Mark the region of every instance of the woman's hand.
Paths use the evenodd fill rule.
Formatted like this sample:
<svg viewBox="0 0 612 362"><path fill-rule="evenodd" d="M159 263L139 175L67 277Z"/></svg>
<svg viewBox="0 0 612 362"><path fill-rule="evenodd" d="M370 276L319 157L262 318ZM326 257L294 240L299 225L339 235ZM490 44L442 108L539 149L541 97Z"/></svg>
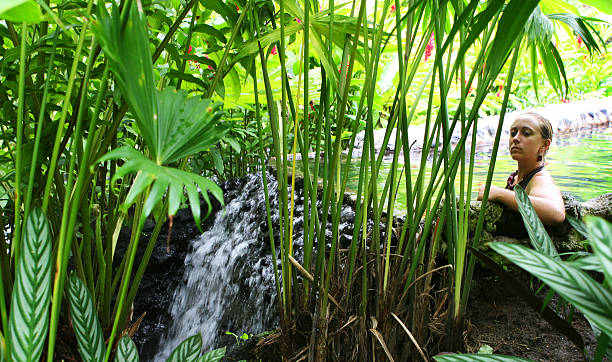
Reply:
<svg viewBox="0 0 612 362"><path fill-rule="evenodd" d="M492 185L491 186L489 191L488 200L491 201L495 201L500 190L504 190L496 186ZM486 184L481 184L480 187L478 194L477 200L481 201L483 198L484 193Z"/></svg>

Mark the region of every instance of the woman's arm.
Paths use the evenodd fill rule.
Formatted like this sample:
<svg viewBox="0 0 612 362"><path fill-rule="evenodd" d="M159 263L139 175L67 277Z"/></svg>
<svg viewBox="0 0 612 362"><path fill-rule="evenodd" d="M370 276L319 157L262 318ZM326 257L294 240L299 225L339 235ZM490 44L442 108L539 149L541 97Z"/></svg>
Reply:
<svg viewBox="0 0 612 362"><path fill-rule="evenodd" d="M532 179L533 186L529 191L529 198L537 214L545 225L561 224L565 219L565 208L560 191L553 183L551 188L545 186L545 182L539 182L535 183ZM490 189L488 200L495 201L502 203L513 210L518 211L518 206L515 197L515 191L500 188L492 185ZM484 192L484 185L482 185L479 191L478 200L481 200Z"/></svg>

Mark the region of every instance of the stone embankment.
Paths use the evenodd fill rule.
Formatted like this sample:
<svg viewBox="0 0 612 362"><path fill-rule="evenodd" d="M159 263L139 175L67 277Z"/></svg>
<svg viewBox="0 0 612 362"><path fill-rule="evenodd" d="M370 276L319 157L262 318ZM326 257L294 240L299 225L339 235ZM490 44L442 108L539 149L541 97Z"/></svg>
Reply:
<svg viewBox="0 0 612 362"><path fill-rule="evenodd" d="M612 96L602 99L594 100L576 101L569 103L552 104L544 107L527 109L508 113L505 117L501 136L502 142L507 139L510 126L517 116L525 112L536 112L547 118L552 123L554 134L553 140L558 136L563 137L568 135L600 128L607 128L612 126ZM477 148L482 151L486 151L492 147L499 122L499 115L483 117L477 120L477 133L476 138ZM420 155L423 149L423 137L425 130L425 124L409 126L409 142L412 155ZM381 151L386 129L374 130L374 142L377 152ZM356 137L355 149L357 154L361 154L365 132L361 131ZM392 153L395 148L395 128L391 134L387 145L383 152ZM460 140L461 132L458 125L453 133L451 141L454 146ZM471 144L471 135L468 135L467 144Z"/></svg>

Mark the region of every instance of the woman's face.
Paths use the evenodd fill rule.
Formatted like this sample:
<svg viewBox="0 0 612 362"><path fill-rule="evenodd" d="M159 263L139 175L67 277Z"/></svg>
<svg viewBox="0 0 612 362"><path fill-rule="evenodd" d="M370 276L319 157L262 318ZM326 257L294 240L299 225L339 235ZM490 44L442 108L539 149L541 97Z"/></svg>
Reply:
<svg viewBox="0 0 612 362"><path fill-rule="evenodd" d="M551 140L544 139L541 135L537 121L529 115L520 115L513 123L510 129L509 146L510 155L514 160L523 161L536 162L538 155L542 154L547 150Z"/></svg>

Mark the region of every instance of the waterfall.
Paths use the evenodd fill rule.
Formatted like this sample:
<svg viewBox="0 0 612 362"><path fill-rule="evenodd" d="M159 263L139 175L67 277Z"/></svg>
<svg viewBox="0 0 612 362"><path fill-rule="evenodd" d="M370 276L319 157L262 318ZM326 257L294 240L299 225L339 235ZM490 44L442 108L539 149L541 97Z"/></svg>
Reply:
<svg viewBox="0 0 612 362"><path fill-rule="evenodd" d="M170 311L172 318L166 334L161 340L155 360L166 360L174 348L186 338L199 332L203 341L202 350L207 351L218 346L220 337L224 336L225 332L256 334L273 328L278 325L278 312L275 300L275 284L267 232L265 201L261 176L249 175L225 195L226 202L225 209L218 212L211 228L191 242L191 251L185 260L184 284L175 291ZM269 180L270 195L276 195L277 185L276 180Z"/></svg>

